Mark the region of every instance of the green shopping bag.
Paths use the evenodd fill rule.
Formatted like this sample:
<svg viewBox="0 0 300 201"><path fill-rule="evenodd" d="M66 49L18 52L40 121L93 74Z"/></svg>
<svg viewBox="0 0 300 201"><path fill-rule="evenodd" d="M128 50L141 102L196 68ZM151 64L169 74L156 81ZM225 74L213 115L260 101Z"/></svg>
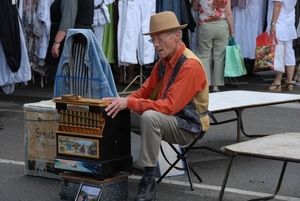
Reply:
<svg viewBox="0 0 300 201"><path fill-rule="evenodd" d="M226 45L225 62L224 77L237 77L242 76L247 74L247 71L245 65L244 60L240 47L240 45L236 44L234 37L230 37L229 40L227 47Z"/></svg>

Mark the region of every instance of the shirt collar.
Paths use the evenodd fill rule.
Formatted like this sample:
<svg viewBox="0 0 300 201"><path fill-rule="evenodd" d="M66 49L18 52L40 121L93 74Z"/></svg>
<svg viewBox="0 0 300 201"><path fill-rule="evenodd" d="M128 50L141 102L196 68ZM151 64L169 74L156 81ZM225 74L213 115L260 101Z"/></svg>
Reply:
<svg viewBox="0 0 300 201"><path fill-rule="evenodd" d="M167 57L161 60L166 64L164 65L169 64L174 68L178 61L181 56L186 48L185 44L182 41L182 44L178 51L175 54L170 60Z"/></svg>

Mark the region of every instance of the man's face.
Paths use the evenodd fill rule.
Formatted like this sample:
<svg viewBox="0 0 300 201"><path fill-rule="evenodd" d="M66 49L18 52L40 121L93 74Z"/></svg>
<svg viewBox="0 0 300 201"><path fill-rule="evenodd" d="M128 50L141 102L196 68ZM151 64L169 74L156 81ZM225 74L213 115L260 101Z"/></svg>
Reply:
<svg viewBox="0 0 300 201"><path fill-rule="evenodd" d="M166 57L170 58L175 54L174 50L175 51L176 44L174 35L175 33L175 31L171 31L173 32L165 32L156 34L152 34L150 35L151 37L150 42L152 42L160 58L166 58Z"/></svg>

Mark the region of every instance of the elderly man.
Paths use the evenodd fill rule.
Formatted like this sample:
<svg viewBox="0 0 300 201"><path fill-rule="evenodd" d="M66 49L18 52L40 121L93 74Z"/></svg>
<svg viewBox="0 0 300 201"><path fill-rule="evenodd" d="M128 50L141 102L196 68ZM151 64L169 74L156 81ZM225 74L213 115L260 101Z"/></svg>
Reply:
<svg viewBox="0 0 300 201"><path fill-rule="evenodd" d="M152 70L150 77L147 79L140 89L125 98L121 97L115 98L104 98L110 101L110 105L105 109L108 115L114 118L120 110L127 109L132 110L131 117L131 127L140 129L141 141L141 146L140 153L137 164L145 169L139 185L139 189L135 201L148 201L155 200L157 196L155 174L160 145L162 140L170 143L174 143L184 145L189 143L201 135L209 128L208 105L208 87L206 75L203 67L200 61L185 45L181 40L182 34L181 29L187 25L180 25L174 13L169 11L165 11L151 16L150 23L150 32L143 34L152 36L149 42L152 42L160 58Z"/></svg>

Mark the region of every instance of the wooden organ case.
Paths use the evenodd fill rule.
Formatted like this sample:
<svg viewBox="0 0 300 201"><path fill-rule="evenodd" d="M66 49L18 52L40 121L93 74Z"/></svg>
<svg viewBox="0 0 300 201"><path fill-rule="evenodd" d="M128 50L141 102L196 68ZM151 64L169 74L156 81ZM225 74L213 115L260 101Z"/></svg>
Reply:
<svg viewBox="0 0 300 201"><path fill-rule="evenodd" d="M121 110L116 117L112 118L106 115L105 108L109 103L98 99L80 98L69 98L59 97L52 100L56 103L56 108L59 115L59 127L56 133L56 155L54 163L55 169L55 174L57 175L66 171L78 172L92 175L100 180L104 180L114 173L121 172L127 172L131 174L133 170L133 160L131 154L131 147L130 114L129 110Z"/></svg>

